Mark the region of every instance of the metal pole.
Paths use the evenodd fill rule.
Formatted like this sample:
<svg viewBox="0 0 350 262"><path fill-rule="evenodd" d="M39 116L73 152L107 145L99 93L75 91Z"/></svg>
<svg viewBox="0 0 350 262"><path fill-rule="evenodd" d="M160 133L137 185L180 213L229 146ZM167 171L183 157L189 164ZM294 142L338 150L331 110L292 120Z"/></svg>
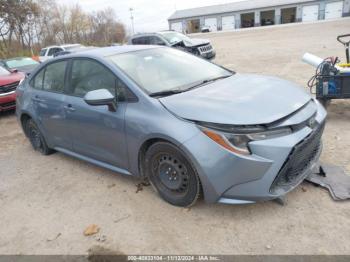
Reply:
<svg viewBox="0 0 350 262"><path fill-rule="evenodd" d="M135 34L134 27L134 20L133 13L134 9L133 8L129 8L130 14L132 16L130 16L132 27L132 33Z"/></svg>

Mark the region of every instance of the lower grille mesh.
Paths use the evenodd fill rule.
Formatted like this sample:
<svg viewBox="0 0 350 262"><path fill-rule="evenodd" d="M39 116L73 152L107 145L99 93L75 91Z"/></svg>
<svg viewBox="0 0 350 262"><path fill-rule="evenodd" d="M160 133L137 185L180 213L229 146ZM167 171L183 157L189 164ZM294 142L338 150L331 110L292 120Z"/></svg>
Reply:
<svg viewBox="0 0 350 262"><path fill-rule="evenodd" d="M1 86L0 87L0 94L2 93L6 93L16 90L17 87L19 83L18 81L10 84L9 84Z"/></svg>
<svg viewBox="0 0 350 262"><path fill-rule="evenodd" d="M321 136L322 136L325 124L317 126L312 133L306 138L301 142L295 146L275 179L270 189L270 193L275 193L279 189L284 189L288 190L290 186L298 183L300 177L303 173L310 165L316 158L321 148Z"/></svg>

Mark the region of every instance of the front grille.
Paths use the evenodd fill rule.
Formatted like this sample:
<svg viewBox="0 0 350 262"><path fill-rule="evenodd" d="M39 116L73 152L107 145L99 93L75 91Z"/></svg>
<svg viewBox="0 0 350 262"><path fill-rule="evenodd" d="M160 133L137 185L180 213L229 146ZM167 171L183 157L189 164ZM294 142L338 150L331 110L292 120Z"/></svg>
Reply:
<svg viewBox="0 0 350 262"><path fill-rule="evenodd" d="M1 86L0 87L0 94L2 93L6 93L16 90L17 87L19 83L19 81L9 84Z"/></svg>
<svg viewBox="0 0 350 262"><path fill-rule="evenodd" d="M204 53L209 52L213 49L212 48L211 44L207 44L209 45L202 46L198 48L200 52L200 53Z"/></svg>
<svg viewBox="0 0 350 262"><path fill-rule="evenodd" d="M295 146L276 177L270 189L271 193L275 194L282 189L283 191L287 191L294 185L300 182L300 177L310 166L317 156L321 148L321 139L323 132L325 124L323 123L322 125L318 125L310 135L301 142Z"/></svg>
<svg viewBox="0 0 350 262"><path fill-rule="evenodd" d="M0 104L0 108L7 108L12 107L16 105L16 102L14 101L9 102Z"/></svg>

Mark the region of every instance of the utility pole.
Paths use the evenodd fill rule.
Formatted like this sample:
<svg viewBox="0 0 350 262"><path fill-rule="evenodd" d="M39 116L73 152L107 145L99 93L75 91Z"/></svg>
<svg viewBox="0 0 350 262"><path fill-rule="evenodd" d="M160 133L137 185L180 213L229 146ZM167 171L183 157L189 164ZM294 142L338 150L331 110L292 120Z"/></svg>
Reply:
<svg viewBox="0 0 350 262"><path fill-rule="evenodd" d="M129 8L130 14L131 23L132 27L132 34L134 35L135 34L134 27L134 18L133 13L134 9L133 8Z"/></svg>

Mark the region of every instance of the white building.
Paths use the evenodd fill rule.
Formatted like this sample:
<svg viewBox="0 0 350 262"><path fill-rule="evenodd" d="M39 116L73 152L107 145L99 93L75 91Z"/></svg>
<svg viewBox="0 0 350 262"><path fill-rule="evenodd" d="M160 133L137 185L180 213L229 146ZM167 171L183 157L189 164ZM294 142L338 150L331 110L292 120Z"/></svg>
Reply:
<svg viewBox="0 0 350 262"><path fill-rule="evenodd" d="M298 22L304 22L328 19L333 19L348 16L350 16L350 0L248 0L250 1L235 2L233 3L202 7L176 11L168 20L170 29L181 32L190 33L200 32L202 27L209 27L210 31L231 30L239 28Z"/></svg>

